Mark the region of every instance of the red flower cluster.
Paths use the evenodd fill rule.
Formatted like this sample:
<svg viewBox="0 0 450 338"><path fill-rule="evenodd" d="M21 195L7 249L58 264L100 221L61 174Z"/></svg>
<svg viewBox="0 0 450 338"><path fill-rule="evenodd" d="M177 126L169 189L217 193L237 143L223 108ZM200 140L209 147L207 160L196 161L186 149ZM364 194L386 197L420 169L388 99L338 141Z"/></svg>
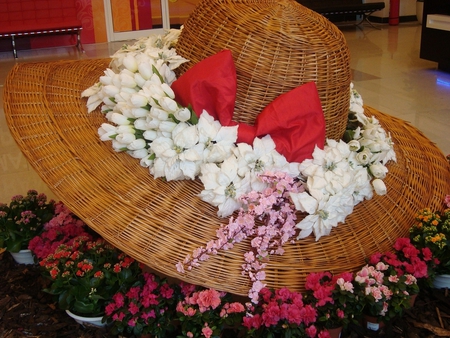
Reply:
<svg viewBox="0 0 450 338"><path fill-rule="evenodd" d="M177 299L175 293L178 287L170 285L166 279L161 280L158 276L147 272L144 272L138 276L138 282L133 286L126 290L117 292L112 298L112 301L106 306L105 313L108 318L108 322L113 324L113 333L121 333L128 332L137 335L146 334L159 335L164 331L169 331L173 328L172 315L175 311L175 306ZM122 268L126 266L128 260L123 260Z"/></svg>
<svg viewBox="0 0 450 338"><path fill-rule="evenodd" d="M248 330L248 337L265 337L269 332L274 333L291 331L292 336L302 336L305 334L309 337L316 337L318 332L317 328L313 325L317 318L317 311L315 307L308 304L304 304L301 293L291 291L284 287L274 292L267 288L263 288L260 292L260 301L256 305L248 303L247 315L243 319L243 324ZM326 337L327 333L319 333L319 337Z"/></svg>
<svg viewBox="0 0 450 338"><path fill-rule="evenodd" d="M429 277L429 273L435 262L431 250L427 247L419 249L412 244L409 238L398 238L393 246L395 252L376 253L371 256L369 260L369 264L374 265L381 261L395 268L396 272L399 276L406 274L410 274L419 279Z"/></svg>
<svg viewBox="0 0 450 338"><path fill-rule="evenodd" d="M305 302L315 307L318 313L318 319L316 325L326 329L334 328L346 325L353 317L358 310L356 306L357 300L354 294L353 273L348 272L344 272L337 275L333 275L329 272L310 273L306 278L305 287L306 290L304 298Z"/></svg>

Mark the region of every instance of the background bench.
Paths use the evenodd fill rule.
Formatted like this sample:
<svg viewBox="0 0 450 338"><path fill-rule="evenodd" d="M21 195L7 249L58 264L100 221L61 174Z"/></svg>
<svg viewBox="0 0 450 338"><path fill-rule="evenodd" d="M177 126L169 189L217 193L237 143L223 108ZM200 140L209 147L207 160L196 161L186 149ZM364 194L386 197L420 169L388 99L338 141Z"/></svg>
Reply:
<svg viewBox="0 0 450 338"><path fill-rule="evenodd" d="M12 46L14 57L17 58L16 39L20 37L35 36L53 34L67 34L76 35L76 47L81 51L83 51L81 40L82 23L77 17L76 0L40 0L36 1L26 0L0 0L0 38L10 38Z"/></svg>
<svg viewBox="0 0 450 338"><path fill-rule="evenodd" d="M362 15L362 19L356 24L358 25L365 21L374 26L368 19L370 15L377 11L384 9L385 5L385 2L364 3L360 0L296 0L297 2L310 9L311 9L333 21L335 21L339 18L350 15Z"/></svg>

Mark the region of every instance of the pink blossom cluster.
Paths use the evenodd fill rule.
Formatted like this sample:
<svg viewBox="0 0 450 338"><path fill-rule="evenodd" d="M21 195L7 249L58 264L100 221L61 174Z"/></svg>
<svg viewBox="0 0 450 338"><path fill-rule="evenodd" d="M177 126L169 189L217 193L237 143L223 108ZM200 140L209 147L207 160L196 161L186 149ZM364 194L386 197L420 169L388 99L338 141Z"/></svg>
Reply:
<svg viewBox="0 0 450 338"><path fill-rule="evenodd" d="M216 232L217 239L209 241L205 247L196 248L192 255L187 255L184 261L177 264L177 270L181 273L185 273L185 266L189 271L194 267L199 266L200 262L208 259L210 255L215 255L218 251L231 249L235 243L239 243L246 238L253 236L251 242L252 250L244 253L244 264L242 264L242 273L249 276L252 286L249 292L249 297L253 303L258 302L259 292L265 285L262 281L266 278L264 269L269 256L273 254L282 255L284 251L283 246L287 241L292 241L296 231L295 225L296 215L296 210L289 196L291 192L302 192L304 188L302 184L284 172L267 172L259 176L261 180L267 184L267 188L262 191L253 191L245 195L241 196L240 200L243 205L236 218L231 217L227 225L222 225Z"/></svg>
<svg viewBox="0 0 450 338"><path fill-rule="evenodd" d="M245 311L245 307L239 302L232 302L224 301L224 297L227 296L227 293L218 291L212 288L186 293L184 300L177 302L176 310L181 318L190 317L191 322L200 321L202 335L207 338L212 337L214 332L212 328L219 327L218 323L230 316L234 314L243 314ZM194 337L194 332L188 330L185 335L188 337ZM187 290L182 288L182 292ZM192 319L195 315L196 319Z"/></svg>
<svg viewBox="0 0 450 338"><path fill-rule="evenodd" d="M320 331L314 324L317 318L317 309L312 305L308 304L304 304L302 294L297 292L291 292L288 288L284 287L273 292L267 288L260 289L260 300L256 305L253 303L247 303L247 313L243 320L243 324L249 331L266 330L270 330L276 327L288 327L292 325L304 328L304 332L307 337L317 337L322 338L329 337L329 333L326 330Z"/></svg>
<svg viewBox="0 0 450 338"><path fill-rule="evenodd" d="M384 284L384 271L388 270L389 266L381 262L377 262L376 266L366 265L358 272L356 274L355 281L365 286L364 292L366 296L372 296L375 303L382 302L382 307L380 311L376 315L384 316L388 310L389 305L388 301L390 300L393 295L392 291L388 286ZM388 280L392 282L397 282L394 280L390 279Z"/></svg>
<svg viewBox="0 0 450 338"><path fill-rule="evenodd" d="M87 231L84 222L77 218L62 202L58 202L55 206L55 213L53 218L45 224L43 232L38 236L36 236L30 240L28 248L31 250L38 259L43 259L54 252L61 244L65 244L69 246L73 245L73 240L79 236L83 236L88 238L88 240L92 240L92 236Z"/></svg>

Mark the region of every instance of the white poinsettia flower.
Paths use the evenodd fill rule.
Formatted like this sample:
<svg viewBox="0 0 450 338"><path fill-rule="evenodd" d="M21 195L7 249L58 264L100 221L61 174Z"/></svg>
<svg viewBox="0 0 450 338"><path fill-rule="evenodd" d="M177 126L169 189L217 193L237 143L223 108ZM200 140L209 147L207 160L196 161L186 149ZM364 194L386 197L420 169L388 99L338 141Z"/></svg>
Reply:
<svg viewBox="0 0 450 338"><path fill-rule="evenodd" d="M238 198L249 191L250 187L250 182L248 173L242 177L238 175L238 162L236 156L230 156L219 166L213 163L207 163L202 165L200 178L205 188L199 195L201 199L219 208L218 213L219 217L227 217L240 208L240 203L238 202Z"/></svg>
<svg viewBox="0 0 450 338"><path fill-rule="evenodd" d="M295 226L301 230L298 236L298 239L304 238L308 236L314 231L316 241L320 239L320 237L329 235L333 227L337 226L339 222L343 222L346 216L352 212L353 208L353 200L351 194L342 193L335 195L326 195L324 198L317 202L317 206L314 213L309 212L309 214Z"/></svg>
<svg viewBox="0 0 450 338"><path fill-rule="evenodd" d="M354 187L353 196L355 205L362 201L366 199L369 200L373 197L373 189L371 184L369 175L365 167L357 166L354 170L354 174L353 179Z"/></svg>
<svg viewBox="0 0 450 338"><path fill-rule="evenodd" d="M180 153L184 149L190 148L197 144L199 140L198 130L195 125L190 125L186 123L178 123L172 131L172 137L175 145Z"/></svg>
<svg viewBox="0 0 450 338"><path fill-rule="evenodd" d="M241 177L246 171L250 170L255 174L264 172L266 169L270 168L273 162L272 157L272 152L275 151L275 144L272 139L269 135L268 135L261 138L256 137L253 142L253 146L245 143L238 143L236 148L234 148L234 152L239 162L240 173Z"/></svg>
<svg viewBox="0 0 450 338"><path fill-rule="evenodd" d="M266 171L277 172L283 172L288 174L292 177L296 177L300 176L299 163L297 162L288 162L284 155L281 154L275 149L270 153L271 157L271 163L266 165Z"/></svg>
<svg viewBox="0 0 450 338"><path fill-rule="evenodd" d="M174 157L178 155L175 149L173 140L171 138L163 137L159 137L150 144L150 148L157 158L164 158L169 159Z"/></svg>
<svg viewBox="0 0 450 338"><path fill-rule="evenodd" d="M205 111L203 111L196 126L199 134L199 143L204 143L205 147L203 156L206 163L219 163L223 161L231 155L237 139L237 126L231 127L222 127L219 121L217 121Z"/></svg>

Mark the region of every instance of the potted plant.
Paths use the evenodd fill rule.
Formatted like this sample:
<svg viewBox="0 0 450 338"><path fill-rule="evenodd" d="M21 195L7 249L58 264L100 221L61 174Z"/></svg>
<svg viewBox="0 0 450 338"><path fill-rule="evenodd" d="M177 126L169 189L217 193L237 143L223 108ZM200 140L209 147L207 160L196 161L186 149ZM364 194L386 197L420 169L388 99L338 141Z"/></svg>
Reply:
<svg viewBox="0 0 450 338"><path fill-rule="evenodd" d="M288 288L284 287L275 291L265 288L261 289L258 304L247 304L247 310L246 315L243 319L243 325L248 330L246 337L270 338L271 337L315 337L319 335L324 337L329 333L325 330L321 333L316 326L316 322L318 314L316 308L309 304L305 304L301 293L290 291Z"/></svg>
<svg viewBox="0 0 450 338"><path fill-rule="evenodd" d="M132 334L135 336L143 336L147 335L154 336L161 338L168 337L174 337L177 327L175 324L176 313L175 309L180 296L180 287L176 284L169 284L166 278L163 279L156 275L148 272L144 272L138 276L136 281L132 286L127 289L123 289L114 294L110 303L106 306L105 317L106 322L111 325L110 332L117 335Z"/></svg>
<svg viewBox="0 0 450 338"><path fill-rule="evenodd" d="M320 328L325 329L330 332L330 335L338 337L342 329L347 327L350 321L355 321L355 315L359 315L363 307L354 293L353 277L353 273L345 272L333 276L330 272L315 272L309 274L306 278L304 298L304 302L313 306L317 311L317 317L316 326Z"/></svg>
<svg viewBox="0 0 450 338"><path fill-rule="evenodd" d="M70 211L62 202L56 203L53 218L44 224L43 230L41 233L30 240L28 247L38 260L42 260L50 254L54 253L57 248L62 244L71 245L73 244L73 240L79 236L86 236L90 241L93 237L93 232L86 225L86 224Z"/></svg>
<svg viewBox="0 0 450 338"><path fill-rule="evenodd" d="M28 246L31 239L42 232L45 223L53 217L55 204L53 200L47 201L47 196L34 190L29 190L26 196L18 195L13 196L9 205L2 203L0 205L0 247L4 248L12 254L18 253L22 250L28 250ZM35 263L32 259L29 263Z"/></svg>
<svg viewBox="0 0 450 338"><path fill-rule="evenodd" d="M411 297L406 289L411 285L416 284L416 279L411 275L398 275L395 269L391 266L381 261L373 265L367 264L361 270L356 273L355 282L359 291L357 295L363 305L364 323L367 329L377 331L396 316L401 316L405 309L410 308L411 304L410 299Z"/></svg>
<svg viewBox="0 0 450 338"><path fill-rule="evenodd" d="M443 211L432 211L428 208L417 211L415 224L410 229L410 236L411 242L417 249L421 250L427 248L431 251L434 259L436 275L433 282L433 285L438 288L445 287L450 287L450 209L446 209Z"/></svg>
<svg viewBox="0 0 450 338"><path fill-rule="evenodd" d="M112 296L121 290L128 289L136 280L141 271L139 263L111 245L101 238L94 240L84 236L79 236L73 240L72 245L61 244L54 253L49 255L38 263L44 268L44 273L51 281L50 287L43 290L57 297L59 307L74 315L89 317L98 317L104 315L106 305L112 300Z"/></svg>
<svg viewBox="0 0 450 338"><path fill-rule="evenodd" d="M176 309L181 331L177 338L181 338L185 337L194 338L198 337L215 338L221 337L225 330L230 329L237 332L242 332L242 319L245 313L245 308L243 304L239 302L233 301L231 294L220 292L214 289L207 289L187 284L183 284L181 288L181 292L184 298L177 303ZM235 333L234 337L238 336Z"/></svg>

